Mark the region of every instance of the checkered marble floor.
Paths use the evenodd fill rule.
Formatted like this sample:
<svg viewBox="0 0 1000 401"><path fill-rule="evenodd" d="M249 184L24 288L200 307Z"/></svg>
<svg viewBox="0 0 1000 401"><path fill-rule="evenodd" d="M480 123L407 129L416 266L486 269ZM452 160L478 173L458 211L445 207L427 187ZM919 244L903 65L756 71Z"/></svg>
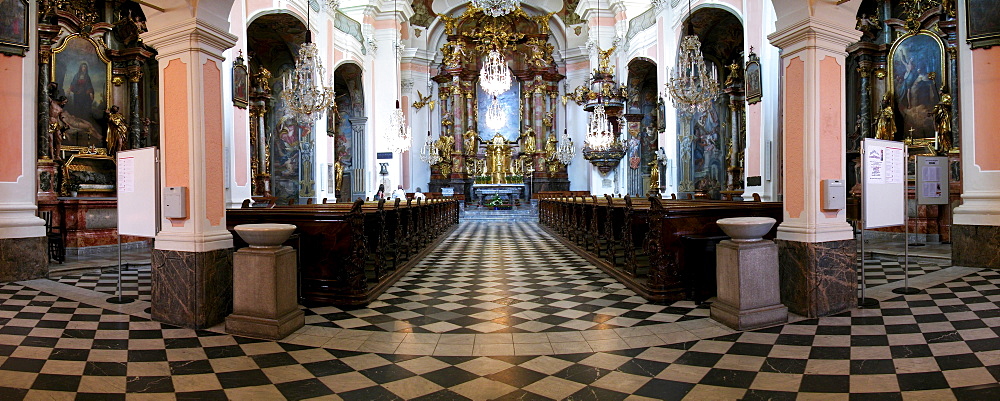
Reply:
<svg viewBox="0 0 1000 401"><path fill-rule="evenodd" d="M93 306L31 288L31 282L0 284L0 399L125 399L140 396L168 399L333 399L502 400L745 399L927 399L994 400L1000 398L1000 272L984 270L928 288L924 293L885 299L879 309L856 310L832 317L805 320L758 331L729 334L659 346L543 355L416 355L403 352L357 352L297 344L295 340L276 342L253 340L213 332L182 329Z"/></svg>
<svg viewBox="0 0 1000 401"><path fill-rule="evenodd" d="M892 282L900 281L904 279L904 272L903 263L896 261L884 261L868 260L864 267L864 281L867 286L871 287L886 284ZM947 266L946 262L935 263L933 262L923 262L909 261L907 275L911 278L933 272L938 271ZM860 283L862 278L859 259L858 278Z"/></svg>
<svg viewBox="0 0 1000 401"><path fill-rule="evenodd" d="M516 221L507 223L465 222L436 249L420 262L393 287L366 308L354 310L344 310L334 307L320 307L307 310L307 323L312 325L374 331L463 334L492 333L532 333L636 327L708 317L708 308L686 300L662 306L650 304L640 297L538 228L535 222Z"/></svg>
<svg viewBox="0 0 1000 401"><path fill-rule="evenodd" d="M151 271L149 263L141 264L123 265L121 272L121 280L122 296L147 301L151 301ZM118 267L97 272L64 276L55 279L57 282L110 295L118 295Z"/></svg>

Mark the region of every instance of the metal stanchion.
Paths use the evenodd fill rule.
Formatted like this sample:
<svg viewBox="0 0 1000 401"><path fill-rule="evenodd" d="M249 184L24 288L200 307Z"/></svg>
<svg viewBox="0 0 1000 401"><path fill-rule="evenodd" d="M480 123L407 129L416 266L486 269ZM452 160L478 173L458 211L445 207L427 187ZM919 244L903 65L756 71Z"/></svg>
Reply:
<svg viewBox="0 0 1000 401"><path fill-rule="evenodd" d="M904 286L892 290L892 292L898 294L911 295L920 293L921 289L911 288L908 284L908 267L909 263L908 254L909 243L908 230L908 212L904 221L904 264L903 268L904 276Z"/></svg>
<svg viewBox="0 0 1000 401"><path fill-rule="evenodd" d="M860 233L861 249L861 258L860 269L861 273L860 278L861 294L858 303L858 308L877 308L879 304L877 300L865 297L866 288L865 263L866 265L865 250L865 243L864 234L866 223L866 219L862 216Z"/></svg>
<svg viewBox="0 0 1000 401"><path fill-rule="evenodd" d="M122 270L122 261L121 238L121 234L117 235L118 239L118 259L117 296L109 298L106 301L113 304L124 304L134 302L136 299L128 297L123 297L122 292L122 282L121 278Z"/></svg>

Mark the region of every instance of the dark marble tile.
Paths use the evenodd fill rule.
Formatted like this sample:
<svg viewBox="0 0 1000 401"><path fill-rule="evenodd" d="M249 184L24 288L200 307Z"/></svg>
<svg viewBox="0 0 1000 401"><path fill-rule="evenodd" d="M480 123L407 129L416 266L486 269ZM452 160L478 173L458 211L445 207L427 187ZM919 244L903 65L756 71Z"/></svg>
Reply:
<svg viewBox="0 0 1000 401"><path fill-rule="evenodd" d="M0 282L8 282L34 279L44 277L48 271L47 237L30 237L28 238L8 238L0 239Z"/></svg>
<svg viewBox="0 0 1000 401"><path fill-rule="evenodd" d="M206 328L221 322L232 310L232 285L233 253L231 248L205 252L162 251L153 249L152 254L152 305L151 314L154 320L191 328Z"/></svg>
<svg viewBox="0 0 1000 401"><path fill-rule="evenodd" d="M963 225L955 224L951 226L952 252L952 264L958 266L1000 268L1000 227L996 226Z"/></svg>
<svg viewBox="0 0 1000 401"><path fill-rule="evenodd" d="M779 247L780 286L782 302L794 313L809 317L816 317L834 314L853 308L857 302L857 274L855 270L856 245L854 240L836 241L817 243L808 243L792 241L775 240Z"/></svg>

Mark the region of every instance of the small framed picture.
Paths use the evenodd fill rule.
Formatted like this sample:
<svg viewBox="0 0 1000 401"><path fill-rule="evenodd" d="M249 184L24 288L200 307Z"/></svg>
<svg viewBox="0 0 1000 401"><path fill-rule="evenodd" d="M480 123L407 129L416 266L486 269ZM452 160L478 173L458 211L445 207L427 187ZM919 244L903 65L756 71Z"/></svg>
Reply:
<svg viewBox="0 0 1000 401"><path fill-rule="evenodd" d="M235 106L243 109L247 108L249 101L249 90L248 71L241 53L234 62L233 67L233 82L232 90L233 102Z"/></svg>
<svg viewBox="0 0 1000 401"><path fill-rule="evenodd" d="M751 50L745 71L746 95L746 100L748 104L754 104L760 102L762 95L761 69L758 56Z"/></svg>
<svg viewBox="0 0 1000 401"><path fill-rule="evenodd" d="M0 53L7 55L13 55L24 56L29 47L28 3L27 0L13 0L6 1L0 9Z"/></svg>

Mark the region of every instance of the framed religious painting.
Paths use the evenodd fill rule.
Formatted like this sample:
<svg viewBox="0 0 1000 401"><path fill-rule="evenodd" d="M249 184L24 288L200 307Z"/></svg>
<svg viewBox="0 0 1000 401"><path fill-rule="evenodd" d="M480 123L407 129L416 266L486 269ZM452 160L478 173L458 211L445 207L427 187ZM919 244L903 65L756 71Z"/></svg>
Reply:
<svg viewBox="0 0 1000 401"><path fill-rule="evenodd" d="M93 148L106 150L106 114L110 107L109 100L111 96L111 63L105 54L104 45L90 37L78 34L68 35L52 52L51 73L51 81L53 88L50 118L55 118L60 127L60 132L54 143L58 144L60 151L79 151Z"/></svg>
<svg viewBox="0 0 1000 401"><path fill-rule="evenodd" d="M7 55L13 55L24 56L29 47L28 3L27 0L0 0L0 53Z"/></svg>
<svg viewBox="0 0 1000 401"><path fill-rule="evenodd" d="M249 82L248 71L241 53L234 62L232 78L233 78L232 88L233 104L242 109L246 109L249 102Z"/></svg>
<svg viewBox="0 0 1000 401"><path fill-rule="evenodd" d="M967 41L972 49L983 48L988 48L996 45L1000 45L1000 21L997 17L1000 13L1000 1L992 0L966 0Z"/></svg>
<svg viewBox="0 0 1000 401"><path fill-rule="evenodd" d="M934 109L940 100L940 90L947 81L945 75L945 52L943 43L938 35L930 31L917 31L903 36L894 43L889 53L887 90L891 101L888 106L894 108L898 137L905 138L916 144L926 143L935 137L935 128L933 114Z"/></svg>
<svg viewBox="0 0 1000 401"><path fill-rule="evenodd" d="M762 97L762 86L761 69L758 56L751 50L745 70L746 100L748 104L754 104L760 102Z"/></svg>

